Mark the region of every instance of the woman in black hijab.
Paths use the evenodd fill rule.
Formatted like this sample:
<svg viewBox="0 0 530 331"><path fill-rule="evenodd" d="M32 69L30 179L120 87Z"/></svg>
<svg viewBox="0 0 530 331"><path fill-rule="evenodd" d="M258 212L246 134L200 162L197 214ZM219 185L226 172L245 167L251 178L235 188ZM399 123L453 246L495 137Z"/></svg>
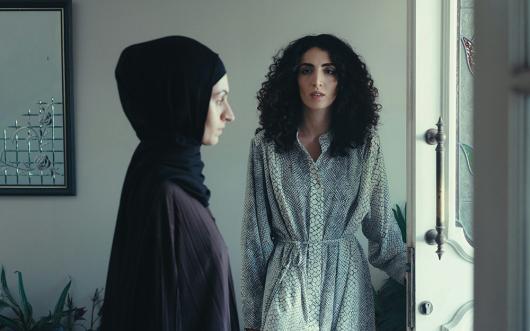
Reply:
<svg viewBox="0 0 530 331"><path fill-rule="evenodd" d="M239 330L235 298L227 248L208 208L210 192L203 182L200 148L202 144L215 145L226 123L234 120L234 115L227 101L228 83L224 66L218 55L197 41L186 37L172 36L129 46L122 52L115 72L122 106L140 141L127 171L121 197L108 271L101 329L105 331L136 330L148 331L201 330Z"/></svg>

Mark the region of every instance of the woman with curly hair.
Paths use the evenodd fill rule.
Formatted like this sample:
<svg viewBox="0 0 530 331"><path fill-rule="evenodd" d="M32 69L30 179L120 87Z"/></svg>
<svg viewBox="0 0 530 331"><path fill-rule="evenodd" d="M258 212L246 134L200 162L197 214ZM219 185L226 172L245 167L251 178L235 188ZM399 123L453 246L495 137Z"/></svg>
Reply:
<svg viewBox="0 0 530 331"><path fill-rule="evenodd" d="M242 274L243 323L246 330L375 330L374 303L368 261L400 282L405 281L406 253L397 224L392 218L384 163L380 143L376 132L381 106L376 103L377 91L364 63L348 44L333 35L322 34L306 36L292 42L275 57L258 95L261 125L251 143L241 242L243 255ZM369 241L368 259L354 234L359 227Z"/></svg>

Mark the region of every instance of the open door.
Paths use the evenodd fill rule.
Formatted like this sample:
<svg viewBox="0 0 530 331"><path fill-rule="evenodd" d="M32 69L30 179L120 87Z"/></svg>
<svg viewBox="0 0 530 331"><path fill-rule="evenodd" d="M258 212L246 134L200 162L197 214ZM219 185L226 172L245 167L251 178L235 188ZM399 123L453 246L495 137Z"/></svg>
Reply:
<svg viewBox="0 0 530 331"><path fill-rule="evenodd" d="M472 194L473 169L472 114L472 87L474 63L473 55L473 2L464 0L409 0L409 37L408 122L407 168L409 212L408 239L409 259L411 266L407 281L407 322L409 330L473 330L473 271ZM428 131L430 139L425 139Z"/></svg>

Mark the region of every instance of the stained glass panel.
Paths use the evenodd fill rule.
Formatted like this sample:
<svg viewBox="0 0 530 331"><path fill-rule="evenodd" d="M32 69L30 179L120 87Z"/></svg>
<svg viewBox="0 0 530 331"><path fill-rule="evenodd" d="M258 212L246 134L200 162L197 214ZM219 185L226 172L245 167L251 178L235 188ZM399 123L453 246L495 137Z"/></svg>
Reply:
<svg viewBox="0 0 530 331"><path fill-rule="evenodd" d="M458 47L458 96L457 105L458 109L457 148L458 153L457 158L458 162L457 177L457 198L456 225L464 230L465 236L469 243L473 244L472 214L473 204L473 141L472 137L473 133L473 77L475 68L474 47L474 9L472 0L461 0L459 6Z"/></svg>

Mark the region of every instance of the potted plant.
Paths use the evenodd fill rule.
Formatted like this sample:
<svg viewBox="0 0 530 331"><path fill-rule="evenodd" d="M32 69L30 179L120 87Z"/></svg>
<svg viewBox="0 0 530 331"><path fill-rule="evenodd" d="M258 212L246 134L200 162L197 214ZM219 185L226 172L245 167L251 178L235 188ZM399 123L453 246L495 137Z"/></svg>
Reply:
<svg viewBox="0 0 530 331"><path fill-rule="evenodd" d="M45 316L36 319L33 314L33 309L26 295L22 274L21 272L17 271L18 279L19 302L13 295L7 284L4 267L2 265L0 277L1 288L0 295L0 331L73 331L75 326L79 326L88 331L95 331L99 329L95 327L99 318L94 316L94 311L96 307L101 306L102 302L100 297L101 291L97 288L92 299L92 311L89 329L77 321L84 320L84 315L86 311L85 307L75 307L72 299L69 295L69 291L71 284L71 279L63 289L55 305L54 309Z"/></svg>

